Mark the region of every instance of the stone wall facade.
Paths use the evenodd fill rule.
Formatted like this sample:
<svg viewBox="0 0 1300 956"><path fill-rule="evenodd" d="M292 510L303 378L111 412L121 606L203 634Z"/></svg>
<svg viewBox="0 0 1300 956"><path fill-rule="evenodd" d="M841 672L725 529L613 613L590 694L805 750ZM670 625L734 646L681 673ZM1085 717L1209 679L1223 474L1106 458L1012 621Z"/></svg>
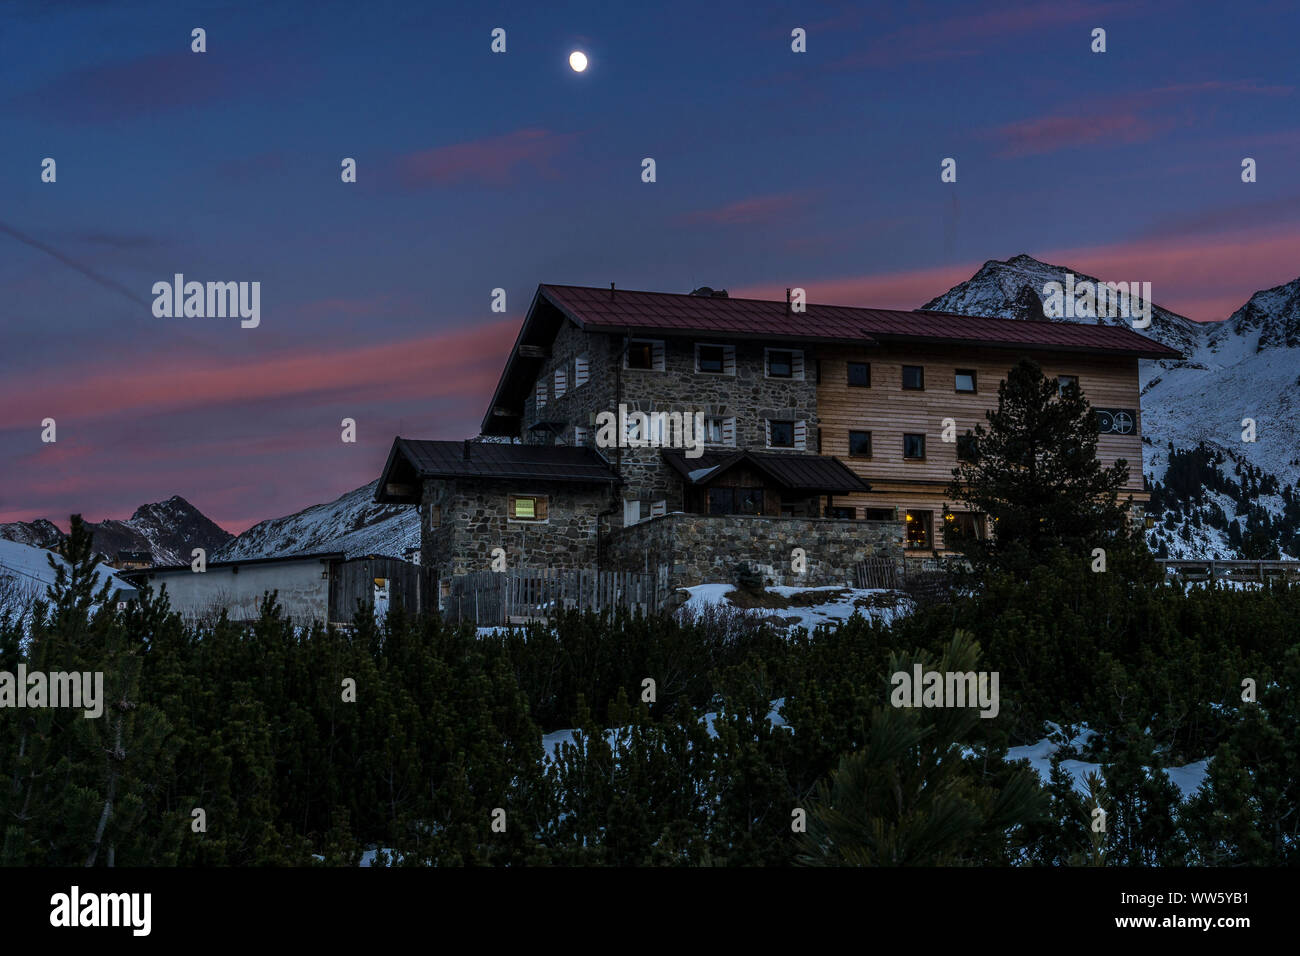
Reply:
<svg viewBox="0 0 1300 956"><path fill-rule="evenodd" d="M584 569L596 567L600 515L617 505L609 488L596 485L516 480L455 480L425 479L421 509L421 565L435 568L441 580L460 573L491 570L493 549L505 549L507 567ZM548 518L544 521L518 521L509 519L507 502L509 495L546 495Z"/></svg>
<svg viewBox="0 0 1300 956"><path fill-rule="evenodd" d="M769 378L766 374L766 347L783 347L778 343L724 341L698 337L662 337L664 357L663 370L623 368L623 337L609 334L586 334L567 321L561 328L525 404L519 439L526 441L538 439L530 427L540 421L566 423L560 441L572 443L575 425L586 429L586 444L596 448L595 417L602 412L616 413L621 403L630 411L694 413L735 419L734 448L757 450L766 449L768 419L803 421L805 430L804 446L784 452L817 454L817 389L816 360L811 350L803 350L803 378ZM599 449L625 480L622 499L644 501L643 513L648 513L650 502L665 501L668 512L684 508L682 478L662 460L660 447ZM734 349L734 375L696 372L696 344L726 344ZM574 361L580 355L588 360L589 381L574 388ZM555 370L565 371L567 388L563 398L555 398ZM546 384L547 402L540 408L536 400L537 380ZM622 508L611 519L615 526L623 526Z"/></svg>
<svg viewBox="0 0 1300 956"><path fill-rule="evenodd" d="M685 587L708 582L735 583L737 565L745 563L763 574L766 585L815 586L853 585L853 564L869 557L883 555L902 561L903 526L901 522L735 515L701 515L673 513L612 531L602 542L604 570L648 571L667 564L671 587ZM801 547L806 555L807 571L801 574L792 571L792 550Z"/></svg>

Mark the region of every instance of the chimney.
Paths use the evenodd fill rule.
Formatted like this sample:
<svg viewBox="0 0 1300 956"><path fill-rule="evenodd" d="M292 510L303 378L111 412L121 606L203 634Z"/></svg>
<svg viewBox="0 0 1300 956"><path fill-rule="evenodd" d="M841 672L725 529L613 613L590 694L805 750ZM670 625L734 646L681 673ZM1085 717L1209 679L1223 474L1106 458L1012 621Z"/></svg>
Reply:
<svg viewBox="0 0 1300 956"><path fill-rule="evenodd" d="M612 302L615 297L615 283L611 281L610 286L610 298Z"/></svg>
<svg viewBox="0 0 1300 956"><path fill-rule="evenodd" d="M471 440L466 438L463 442L463 461L471 461Z"/></svg>
<svg viewBox="0 0 1300 956"><path fill-rule="evenodd" d="M785 311L787 315L791 315L791 288L787 286L786 293L786 307Z"/></svg>

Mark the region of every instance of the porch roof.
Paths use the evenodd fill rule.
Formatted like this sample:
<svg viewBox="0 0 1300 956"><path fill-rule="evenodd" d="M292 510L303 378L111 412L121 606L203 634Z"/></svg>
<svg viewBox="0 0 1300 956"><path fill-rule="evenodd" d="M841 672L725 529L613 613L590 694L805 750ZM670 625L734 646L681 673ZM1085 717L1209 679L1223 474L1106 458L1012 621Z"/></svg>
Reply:
<svg viewBox="0 0 1300 956"><path fill-rule="evenodd" d="M747 463L767 476L775 483L789 490L838 494L871 491L870 484L833 456L760 452L745 450L727 451L707 450L698 458L688 458L679 450L663 450L662 457L692 486L706 486L738 464Z"/></svg>

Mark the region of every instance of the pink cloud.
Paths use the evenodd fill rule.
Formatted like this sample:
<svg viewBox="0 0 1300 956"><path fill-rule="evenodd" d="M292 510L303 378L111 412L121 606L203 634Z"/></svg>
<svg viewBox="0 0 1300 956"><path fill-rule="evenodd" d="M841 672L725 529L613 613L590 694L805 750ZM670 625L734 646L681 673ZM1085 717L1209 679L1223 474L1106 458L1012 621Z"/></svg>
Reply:
<svg viewBox="0 0 1300 956"><path fill-rule="evenodd" d="M1181 101L1196 97L1199 110L1206 95L1216 93L1287 96L1295 92L1292 86L1263 86L1253 79L1175 84L1058 106L1049 113L1008 123L982 132L985 137L1006 141L1000 156L1038 155L1083 145L1142 142L1176 127L1196 126L1199 114L1188 108L1173 112Z"/></svg>
<svg viewBox="0 0 1300 956"><path fill-rule="evenodd" d="M1060 149L1100 143L1134 143L1147 140L1157 133L1169 129L1173 124L1168 120L1158 122L1145 119L1134 113L1118 114L1070 115L1042 116L1005 125L993 131L993 135L1007 141L1001 156L1023 156L1055 152Z"/></svg>
<svg viewBox="0 0 1300 956"><path fill-rule="evenodd" d="M288 399L297 396L366 392L385 395L453 395L470 388L481 389L487 375L494 380L502 361L501 342L517 333L518 320L505 320L461 331L369 346L345 342L305 352L299 349L236 365L206 357L192 357L184 362L156 362L126 378L92 361L79 370L67 369L66 383L55 388L46 375L10 376L0 387L0 427L34 427L44 416L84 421L136 412L172 412L221 404Z"/></svg>
<svg viewBox="0 0 1300 956"><path fill-rule="evenodd" d="M577 141L577 134L562 134L544 129L526 129L499 136L430 149L402 157L398 163L399 177L408 188L473 182L497 186L512 183L519 168L529 166L546 169L550 160L570 149Z"/></svg>
<svg viewBox="0 0 1300 956"><path fill-rule="evenodd" d="M805 198L793 193L757 196L739 200L720 206L689 212L679 217L679 221L685 224L727 225L760 223L777 219L796 207Z"/></svg>
<svg viewBox="0 0 1300 956"><path fill-rule="evenodd" d="M961 15L952 15L949 10L937 10L917 22L880 35L861 52L842 59L831 65L836 69L883 68L909 62L930 62L969 56L988 54L988 41L1006 40L1064 25L1092 22L1101 16L1131 15L1139 9L1137 4L1083 2L1079 0L1060 0L1054 3L1018 4Z"/></svg>

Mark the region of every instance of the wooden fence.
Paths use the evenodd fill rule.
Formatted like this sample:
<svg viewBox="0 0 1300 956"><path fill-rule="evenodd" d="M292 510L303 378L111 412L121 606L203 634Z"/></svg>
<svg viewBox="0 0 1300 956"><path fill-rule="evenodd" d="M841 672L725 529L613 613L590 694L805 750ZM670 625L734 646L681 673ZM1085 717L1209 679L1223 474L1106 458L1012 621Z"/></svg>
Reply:
<svg viewBox="0 0 1300 956"><path fill-rule="evenodd" d="M602 611L621 607L640 614L654 613L662 606L668 595L668 567L662 565L657 571L648 573L611 571L548 569L517 569L501 572L472 572L450 578L450 593L443 601L443 617L456 622L469 621L479 626L502 625L549 617L561 609Z"/></svg>
<svg viewBox="0 0 1300 956"><path fill-rule="evenodd" d="M436 576L432 568L424 567L394 558L370 556L331 563L328 603L328 620L333 623L350 624L359 602L373 607L377 600L387 599L388 605L402 607L409 613L413 614L436 607ZM378 612L385 613L387 608L381 607Z"/></svg>
<svg viewBox="0 0 1300 956"><path fill-rule="evenodd" d="M853 568L855 587L866 589L898 589L901 585L901 575L899 571L898 563L894 558L885 556L873 556L856 563Z"/></svg>
<svg viewBox="0 0 1300 956"><path fill-rule="evenodd" d="M1271 578L1300 579L1300 561L1285 560L1157 559L1167 577L1176 576L1189 581L1210 581L1221 580L1262 582Z"/></svg>

